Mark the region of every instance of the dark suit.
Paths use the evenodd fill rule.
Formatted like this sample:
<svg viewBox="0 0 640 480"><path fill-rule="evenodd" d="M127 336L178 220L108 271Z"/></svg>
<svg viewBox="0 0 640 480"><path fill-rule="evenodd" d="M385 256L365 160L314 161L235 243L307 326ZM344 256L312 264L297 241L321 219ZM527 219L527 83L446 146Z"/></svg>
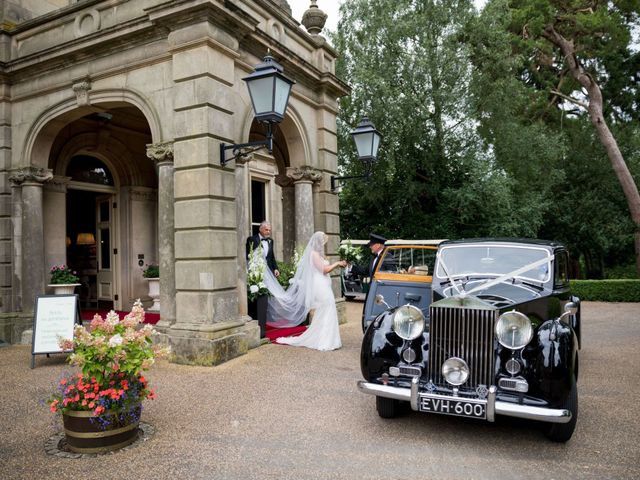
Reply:
<svg viewBox="0 0 640 480"><path fill-rule="evenodd" d="M370 261L368 265L352 265L351 270L352 273L365 277L372 277L378 263L384 252L384 250L378 255L372 255ZM390 250L385 256L383 263L384 268L387 270L394 270L396 265L395 258Z"/></svg>
<svg viewBox="0 0 640 480"><path fill-rule="evenodd" d="M265 259L268 266L271 271L275 272L278 268L274 253L273 242L272 238L265 239L268 246L268 250L267 255ZM255 250L259 247L260 243L260 234L255 234L255 235L248 237L246 243L246 254L248 258L251 251Z"/></svg>

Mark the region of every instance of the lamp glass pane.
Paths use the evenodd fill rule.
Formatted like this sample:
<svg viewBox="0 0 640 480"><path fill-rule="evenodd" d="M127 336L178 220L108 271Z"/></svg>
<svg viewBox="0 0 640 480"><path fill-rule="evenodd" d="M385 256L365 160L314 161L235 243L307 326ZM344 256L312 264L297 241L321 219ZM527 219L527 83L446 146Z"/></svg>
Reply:
<svg viewBox="0 0 640 480"><path fill-rule="evenodd" d="M287 103L291 86L291 84L281 78L276 77L275 82L275 90L274 111L283 117L287 107Z"/></svg>
<svg viewBox="0 0 640 480"><path fill-rule="evenodd" d="M273 91L274 81L273 77L267 77L263 78L253 79L247 82L254 108L255 115L258 116L266 112L271 112L273 107L272 101L273 99Z"/></svg>
<svg viewBox="0 0 640 480"><path fill-rule="evenodd" d="M355 142L359 157L364 157L372 155L371 151L372 143L372 133L365 133L361 134L357 134L353 136Z"/></svg>
<svg viewBox="0 0 640 480"><path fill-rule="evenodd" d="M380 141L380 136L374 133L373 135L372 144L372 148L371 155L375 157L377 154L378 149Z"/></svg>

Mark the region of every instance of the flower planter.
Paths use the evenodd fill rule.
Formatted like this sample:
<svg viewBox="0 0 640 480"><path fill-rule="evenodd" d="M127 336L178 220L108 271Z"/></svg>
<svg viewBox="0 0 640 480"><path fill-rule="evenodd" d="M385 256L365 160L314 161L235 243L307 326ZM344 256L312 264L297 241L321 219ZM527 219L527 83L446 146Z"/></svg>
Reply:
<svg viewBox="0 0 640 480"><path fill-rule="evenodd" d="M139 422L142 406L138 405L127 411L109 411L95 418L92 411L71 411L63 413L63 423L67 446L71 451L79 453L102 453L122 448L132 443L137 439Z"/></svg>
<svg viewBox="0 0 640 480"><path fill-rule="evenodd" d="M82 285L79 283L74 283L72 284L49 284L48 287L52 288L54 292L54 295L60 295L73 294L76 287Z"/></svg>
<svg viewBox="0 0 640 480"><path fill-rule="evenodd" d="M160 312L160 304L159 299L160 293L159 278L147 278L148 284L148 294L151 298L153 300L153 304L146 311L155 312Z"/></svg>
<svg viewBox="0 0 640 480"><path fill-rule="evenodd" d="M257 320L260 328L260 337L264 339L266 332L266 323L268 303L268 295L260 295L254 300L248 302L248 313L253 319Z"/></svg>

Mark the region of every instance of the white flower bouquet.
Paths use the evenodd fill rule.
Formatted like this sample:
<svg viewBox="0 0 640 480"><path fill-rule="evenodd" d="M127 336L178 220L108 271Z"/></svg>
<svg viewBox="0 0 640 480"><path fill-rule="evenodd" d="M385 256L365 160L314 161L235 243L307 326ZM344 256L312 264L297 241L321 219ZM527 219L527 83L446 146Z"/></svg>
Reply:
<svg viewBox="0 0 640 480"><path fill-rule="evenodd" d="M363 257L362 248L358 247L352 245L350 239L340 244L338 249L338 253L341 260L344 260L350 263L354 263L358 264L362 261Z"/></svg>
<svg viewBox="0 0 640 480"><path fill-rule="evenodd" d="M260 296L270 294L264 282L264 273L267 266L263 253L262 247L260 245L257 249L250 252L249 259L247 276L248 292L248 297L250 301L255 301Z"/></svg>

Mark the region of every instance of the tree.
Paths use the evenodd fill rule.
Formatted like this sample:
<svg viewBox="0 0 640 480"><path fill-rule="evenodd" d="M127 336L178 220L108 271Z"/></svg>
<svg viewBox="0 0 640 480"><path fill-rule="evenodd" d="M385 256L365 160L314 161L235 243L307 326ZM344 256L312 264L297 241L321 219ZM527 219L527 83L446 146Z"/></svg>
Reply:
<svg viewBox="0 0 640 480"><path fill-rule="evenodd" d="M513 47L527 58L529 65L522 73L522 81L532 87L546 92L549 107L564 109L578 116L586 112L604 149L626 198L631 219L635 227L635 249L637 273L640 277L640 196L637 186L610 127L611 122L620 121L620 110L617 115L610 99L605 97L601 85L607 85L609 78L621 79L610 68L617 62L610 62L611 58L626 59L634 58L629 49L632 29L638 27L639 0L606 1L602 0L514 0L509 2L511 13L511 23L508 29L514 37Z"/></svg>
<svg viewBox="0 0 640 480"><path fill-rule="evenodd" d="M462 26L475 15L471 0L437 1L433 0L348 0L341 6L341 20L333 43L341 54L336 72L352 86L352 96L342 99L338 122L339 162L342 175L357 175L363 173L363 166L359 165L348 132L364 114L368 115L384 137L378 161L369 180L347 182L341 195L341 222L344 237L365 237L372 229L393 237L422 238L453 238L472 235L515 235L535 231L541 219L526 216L525 212L535 200L527 204L514 200L520 191L508 172L496 166L477 132L477 125L471 116L468 90L471 73L468 46L461 41Z"/></svg>

